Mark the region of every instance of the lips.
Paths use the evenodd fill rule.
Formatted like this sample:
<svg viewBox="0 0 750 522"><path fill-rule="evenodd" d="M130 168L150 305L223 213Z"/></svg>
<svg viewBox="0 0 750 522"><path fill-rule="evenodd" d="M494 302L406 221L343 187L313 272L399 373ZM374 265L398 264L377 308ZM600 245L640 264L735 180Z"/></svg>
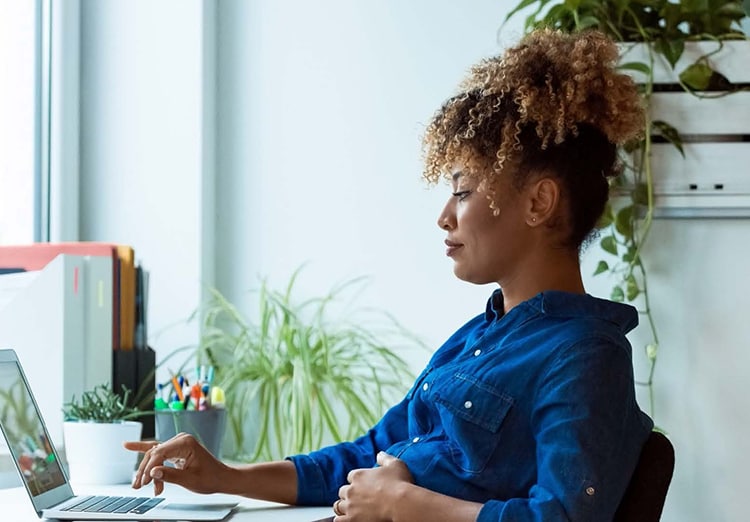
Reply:
<svg viewBox="0 0 750 522"><path fill-rule="evenodd" d="M463 244L454 242L446 239L444 242L447 248L446 249L446 256L451 257L462 247L463 247Z"/></svg>

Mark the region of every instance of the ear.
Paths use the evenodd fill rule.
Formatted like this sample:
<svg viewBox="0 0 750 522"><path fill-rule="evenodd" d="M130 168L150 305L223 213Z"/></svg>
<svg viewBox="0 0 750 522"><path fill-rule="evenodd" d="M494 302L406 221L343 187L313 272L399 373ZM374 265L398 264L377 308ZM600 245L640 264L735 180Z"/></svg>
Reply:
<svg viewBox="0 0 750 522"><path fill-rule="evenodd" d="M542 177L534 181L530 182L525 191L527 198L527 206L525 220L528 226L535 227L551 220L557 213L560 202L560 188L559 181L553 178L547 177Z"/></svg>

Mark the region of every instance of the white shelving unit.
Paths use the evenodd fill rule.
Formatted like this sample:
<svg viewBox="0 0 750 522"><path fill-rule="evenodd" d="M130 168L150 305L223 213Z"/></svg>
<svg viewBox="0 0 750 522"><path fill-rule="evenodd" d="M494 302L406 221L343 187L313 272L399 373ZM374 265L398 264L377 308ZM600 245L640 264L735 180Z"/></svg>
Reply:
<svg viewBox="0 0 750 522"><path fill-rule="evenodd" d="M652 147L652 169L654 180L656 216L681 218L750 217L750 91L715 97L721 92L709 92L710 99L700 98L683 91L659 92L659 85L678 86L678 74L697 59L716 50L719 44L713 42L689 42L681 59L673 70L661 55L655 55L654 79L656 83L652 101L651 119L665 121L677 129L682 137L685 157L670 143L654 143ZM725 76L734 84L750 85L750 41L726 41L719 52L707 58L713 68ZM647 49L641 44L621 46L621 62L648 62ZM643 82L645 78L641 72L628 71L636 81Z"/></svg>

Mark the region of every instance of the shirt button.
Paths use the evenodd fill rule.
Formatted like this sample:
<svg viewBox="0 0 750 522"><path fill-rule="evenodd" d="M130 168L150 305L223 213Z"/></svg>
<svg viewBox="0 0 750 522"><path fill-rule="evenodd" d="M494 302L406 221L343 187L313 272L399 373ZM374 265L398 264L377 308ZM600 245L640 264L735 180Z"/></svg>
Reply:
<svg viewBox="0 0 750 522"><path fill-rule="evenodd" d="M414 437L412 440L413 443L415 443L419 442L420 438L421 437Z"/></svg>
<svg viewBox="0 0 750 522"><path fill-rule="evenodd" d="M476 349L474 352L474 356L479 356L482 352L482 350L480 349Z"/></svg>
<svg viewBox="0 0 750 522"><path fill-rule="evenodd" d="M595 488L594 488L590 486L587 488L586 489L586 494L590 496L593 496L595 493Z"/></svg>
<svg viewBox="0 0 750 522"><path fill-rule="evenodd" d="M467 409L470 409L473 405L471 401L467 401L464 403L464 407Z"/></svg>
<svg viewBox="0 0 750 522"><path fill-rule="evenodd" d="M423 390L426 391L429 389L429 385L428 383L424 383L422 387Z"/></svg>

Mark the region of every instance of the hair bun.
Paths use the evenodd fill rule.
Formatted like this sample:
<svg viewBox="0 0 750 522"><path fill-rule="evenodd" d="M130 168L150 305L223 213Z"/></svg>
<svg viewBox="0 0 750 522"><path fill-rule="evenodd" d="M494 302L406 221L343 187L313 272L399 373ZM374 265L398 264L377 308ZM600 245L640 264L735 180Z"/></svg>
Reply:
<svg viewBox="0 0 750 522"><path fill-rule="evenodd" d="M477 90L484 95L492 95L501 99L510 97L517 107L520 124L533 124L545 147L551 140L560 144L569 133L577 134L577 125L587 124L601 131L611 143L620 145L641 135L644 125L644 108L632 77L618 72L615 68L619 54L616 44L601 32L593 31L570 34L548 29L539 29L525 36L519 44L506 50L502 56L486 59L472 68L469 75L462 85L462 90L468 91Z"/></svg>

